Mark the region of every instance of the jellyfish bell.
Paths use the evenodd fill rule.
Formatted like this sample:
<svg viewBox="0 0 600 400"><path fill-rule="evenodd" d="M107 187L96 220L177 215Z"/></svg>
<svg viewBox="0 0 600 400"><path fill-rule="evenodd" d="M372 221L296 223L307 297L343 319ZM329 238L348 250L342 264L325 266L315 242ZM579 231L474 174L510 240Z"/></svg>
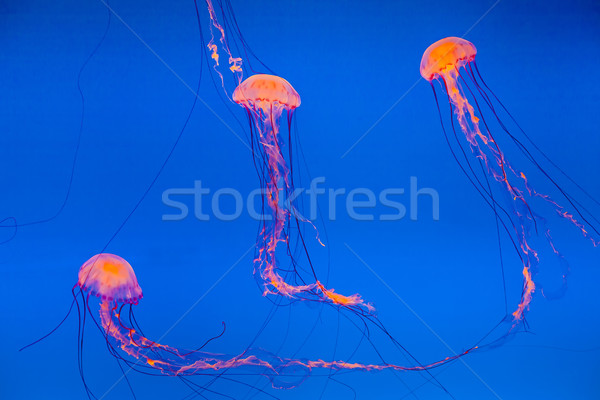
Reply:
<svg viewBox="0 0 600 400"><path fill-rule="evenodd" d="M452 71L456 71L467 63L473 61L477 52L476 48L472 43L464 39L456 37L447 37L434 43L427 48L423 55L420 66L420 72L423 78L429 81L445 76Z"/></svg>
<svg viewBox="0 0 600 400"><path fill-rule="evenodd" d="M301 105L300 96L288 81L280 77L266 74L256 74L243 81L235 90L233 94L233 101L244 107L252 109L260 109L267 113L274 106L279 106L288 110L293 110Z"/></svg>
<svg viewBox="0 0 600 400"><path fill-rule="evenodd" d="M120 303L137 304L143 295L132 267L126 260L119 256L107 253L101 253L92 257L81 266L78 276L78 284L83 291L89 291L89 294L96 296L106 301L116 301Z"/></svg>

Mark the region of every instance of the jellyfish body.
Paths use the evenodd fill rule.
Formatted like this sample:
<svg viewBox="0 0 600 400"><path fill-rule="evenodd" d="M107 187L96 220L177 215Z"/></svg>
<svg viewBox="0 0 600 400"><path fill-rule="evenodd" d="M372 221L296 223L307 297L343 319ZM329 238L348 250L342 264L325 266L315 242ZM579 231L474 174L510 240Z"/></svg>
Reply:
<svg viewBox="0 0 600 400"><path fill-rule="evenodd" d="M423 78L430 82L437 102L437 96L434 83L439 82L447 95L451 114L451 136L447 134L439 103L438 108L443 130L453 155L469 179L495 213L498 226L506 231L522 263L523 284L520 302L512 314L513 328L523 319L529 307L536 288L534 277L539 268L540 262L539 249L531 243L540 237L555 256L561 271L561 287L557 292L564 292L569 268L568 264L555 245L546 222L546 218L542 216L540 208L548 206L557 214L577 227L584 236L590 238L595 245L599 244L574 215L549 196L536 191L525 174L508 162L482 111L482 106L486 106L499 126L499 131L504 132L528 160L555 186L581 219L587 223L585 214L592 215L553 179L534 156L535 150L556 167L525 133L483 80L475 62L477 51L473 44L461 38L449 37L430 45L423 55L420 66L420 72ZM508 124L499 117L502 112L507 114L525 137L533 145L534 150L528 149L523 139L519 140L508 128ZM475 160L469 159L462 143L457 135L455 121L464 135ZM506 200L502 205L494 194L494 190L498 190ZM544 204L534 208L533 199ZM488 181L497 182L494 189Z"/></svg>
<svg viewBox="0 0 600 400"><path fill-rule="evenodd" d="M421 74L426 80L431 81L432 79L443 78L447 76L455 76L459 69L464 67L468 63L473 61L477 52L475 46L470 42L464 39L453 37L449 37L436 42L427 48L422 58L420 69Z"/></svg>
<svg viewBox="0 0 600 400"><path fill-rule="evenodd" d="M233 100L246 109L251 128L253 151L257 168L261 177L264 201L271 213L268 221L263 221L259 235L255 263L255 272L263 283L264 294L278 294L293 300L315 300L340 305L362 313L371 313L375 310L357 294L346 296L336 293L331 289L327 289L318 279L311 264L314 283L307 283L300 277L302 284L294 285L287 282L278 272L278 249L290 249L289 227L293 223L306 222L291 202L286 202L287 198L291 197L294 190L292 176L283 150L285 145L280 133L280 122L282 115L286 112L289 132L294 111L301 103L300 96L288 81L280 77L266 74L257 74L246 79L234 91ZM290 255L290 262L298 277L294 259ZM288 146L292 145L288 139Z"/></svg>
<svg viewBox="0 0 600 400"><path fill-rule="evenodd" d="M130 264L122 258L113 254L103 253L94 256L84 263L80 269L78 276L78 285L85 291L106 301L116 301L120 303L125 303L136 304L143 295L134 272Z"/></svg>
<svg viewBox="0 0 600 400"><path fill-rule="evenodd" d="M259 109L266 113L273 111L275 113L274 117L280 117L284 109L292 111L301 105L301 101L300 96L288 81L280 77L266 74L256 74L247 79L237 87L233 94L233 100L237 103L249 109Z"/></svg>

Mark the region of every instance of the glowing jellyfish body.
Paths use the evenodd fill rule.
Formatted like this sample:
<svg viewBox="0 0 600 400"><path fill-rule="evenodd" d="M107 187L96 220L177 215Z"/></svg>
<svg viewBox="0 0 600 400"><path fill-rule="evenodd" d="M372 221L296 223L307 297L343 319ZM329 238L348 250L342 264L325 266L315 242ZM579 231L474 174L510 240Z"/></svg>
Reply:
<svg viewBox="0 0 600 400"><path fill-rule="evenodd" d="M268 110L273 110L275 118L280 117L284 109L290 111L292 111L301 105L301 101L299 95L289 82L280 77L266 74L257 74L248 78L235 89L233 96L233 100L237 103L247 108L254 110L259 109L266 113L271 112Z"/></svg>
<svg viewBox="0 0 600 400"><path fill-rule="evenodd" d="M513 314L513 326L522 320L536 289L534 277L540 263L540 255L531 243L541 237L558 260L561 271L561 287L558 292L565 291L568 265L557 249L546 225L546 219L541 216L538 209L533 210L532 199L539 199L561 217L572 223L587 237L597 244L584 227L574 216L547 195L539 193L533 188L525 174L511 165L506 159L484 116L480 105L485 105L498 123L501 132L505 132L523 155L558 189L582 220L588 222L584 214L588 211L556 183L533 156L534 151L527 149L523 140L517 139L508 129L507 124L500 119L499 112L504 112L516 123L503 105L484 82L475 63L477 51L473 44L461 38L449 37L430 45L423 55L420 67L421 76L430 82L437 102L434 81L440 82L448 98L451 114L451 128L456 144L447 134L439 104L440 118L446 139L455 158L472 183L494 211L498 225L506 231L522 262L523 285L521 299ZM466 152L456 133L455 119L466 139L475 161L466 158ZM488 177L499 185L508 205L502 205L498 202L488 181ZM546 160L556 167L541 151L519 127L522 134ZM479 173L479 166L484 173Z"/></svg>
<svg viewBox="0 0 600 400"><path fill-rule="evenodd" d="M250 77L241 83L233 92L233 100L245 108L251 125L253 152L260 155L255 161L258 170L262 172L263 195L271 215L270 221L264 221L259 234L257 256L255 260L255 272L262 280L265 294L278 294L294 300L316 300L344 306L361 313L372 313L373 307L362 299L358 294L347 296L335 293L333 289L328 289L320 282L311 266L315 283L296 285L290 284L278 273L277 248L289 249L289 223L303 221L291 202L286 201L293 193L293 179L284 154L284 142L280 136L280 121L283 114L287 113L288 131L290 128L293 112L301 103L300 96L288 81L277 76L262 74L258 74ZM292 258L290 262L295 271L295 262Z"/></svg>
<svg viewBox="0 0 600 400"><path fill-rule="evenodd" d="M106 301L116 301L122 303L127 303L136 304L142 297L142 291L132 268L127 261L116 255L105 253L94 256L84 263L80 269L78 276L78 285L85 291Z"/></svg>
<svg viewBox="0 0 600 400"><path fill-rule="evenodd" d="M460 38L450 37L438 41L428 47L423 56L420 67L421 74L426 80L431 81L432 79L452 77L456 78L459 69L464 67L468 63L474 61L477 51L474 45L470 42Z"/></svg>

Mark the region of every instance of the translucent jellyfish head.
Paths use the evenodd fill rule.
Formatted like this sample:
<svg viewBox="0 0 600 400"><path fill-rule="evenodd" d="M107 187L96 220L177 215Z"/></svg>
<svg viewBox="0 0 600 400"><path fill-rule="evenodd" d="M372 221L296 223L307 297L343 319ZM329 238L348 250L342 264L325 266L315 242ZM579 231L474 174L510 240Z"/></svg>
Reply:
<svg viewBox="0 0 600 400"><path fill-rule="evenodd" d="M420 66L420 72L423 78L429 81L441 77L443 78L445 74L452 73L469 62L473 61L477 52L475 46L470 42L464 39L455 37L447 37L434 43L427 48L423 55Z"/></svg>
<svg viewBox="0 0 600 400"><path fill-rule="evenodd" d="M127 261L116 255L106 253L102 253L92 257L81 266L78 277L78 284L83 290L104 300L125 303L136 304L142 297L142 292L132 267Z"/></svg>
<svg viewBox="0 0 600 400"><path fill-rule="evenodd" d="M258 74L249 77L240 84L235 90L233 94L233 100L242 106L252 109L260 109L267 113L274 108L292 110L296 108L300 105L300 96L288 81L280 77L266 74Z"/></svg>

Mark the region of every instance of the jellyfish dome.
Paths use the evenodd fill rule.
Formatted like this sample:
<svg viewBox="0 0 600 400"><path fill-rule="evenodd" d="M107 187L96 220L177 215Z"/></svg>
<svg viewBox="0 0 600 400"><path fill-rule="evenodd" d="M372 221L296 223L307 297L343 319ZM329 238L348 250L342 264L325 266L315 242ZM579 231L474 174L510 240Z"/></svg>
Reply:
<svg viewBox="0 0 600 400"><path fill-rule="evenodd" d="M235 90L233 94L233 101L245 107L252 109L261 109L266 112L274 106L280 106L291 111L301 105L300 96L288 81L280 77L266 74L256 74L243 81Z"/></svg>
<svg viewBox="0 0 600 400"><path fill-rule="evenodd" d="M104 300L111 301L116 301L122 303L136 304L143 295L135 274L130 264L123 258L113 254L102 253L92 257L81 266L78 276L78 284L83 290Z"/></svg>
<svg viewBox="0 0 600 400"><path fill-rule="evenodd" d="M423 78L429 81L457 70L465 64L474 60L477 51L474 45L470 42L464 39L455 37L447 37L434 43L427 48L423 55L420 66L420 72Z"/></svg>

